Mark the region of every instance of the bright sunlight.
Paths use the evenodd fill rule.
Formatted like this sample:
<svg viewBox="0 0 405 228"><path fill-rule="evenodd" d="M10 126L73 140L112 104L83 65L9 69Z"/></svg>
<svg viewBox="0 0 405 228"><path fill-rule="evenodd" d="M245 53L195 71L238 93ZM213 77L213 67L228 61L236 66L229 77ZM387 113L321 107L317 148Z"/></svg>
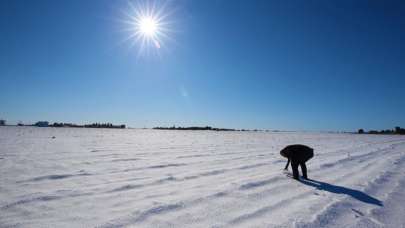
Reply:
<svg viewBox="0 0 405 228"><path fill-rule="evenodd" d="M135 45L138 49L138 55L146 55L154 53L160 54L158 53L165 40L167 40L171 31L168 27L170 23L168 19L171 11L167 11L167 4L159 4L159 2L151 1L138 1L133 4L129 2L129 10L125 12L127 18L123 22L128 25L125 30L129 32L127 39L131 41L131 47Z"/></svg>
<svg viewBox="0 0 405 228"><path fill-rule="evenodd" d="M146 18L141 18L138 24L137 23L137 28L141 34L143 34L144 36L153 37L151 38L155 37L158 30L158 24L153 18L149 17L144 17Z"/></svg>

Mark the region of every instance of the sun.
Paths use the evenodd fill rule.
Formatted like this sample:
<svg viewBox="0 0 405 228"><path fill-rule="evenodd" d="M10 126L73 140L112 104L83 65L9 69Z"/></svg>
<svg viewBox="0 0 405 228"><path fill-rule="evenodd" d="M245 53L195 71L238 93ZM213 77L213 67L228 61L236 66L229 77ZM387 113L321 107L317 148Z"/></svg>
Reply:
<svg viewBox="0 0 405 228"><path fill-rule="evenodd" d="M141 18L137 24L137 28L139 32L140 33L145 36L149 37L153 37L152 38L156 36L159 28L159 26L156 20L151 17L143 17L145 18Z"/></svg>
<svg viewBox="0 0 405 228"><path fill-rule="evenodd" d="M129 2L129 8L123 12L127 18L120 20L126 24L124 31L129 32L125 41L130 41L132 47L137 47L138 51L138 55L146 55L154 53L160 55L159 50L163 47L165 47L164 42L172 39L169 34L173 31L171 28L172 23L170 20L172 11L168 10L169 5L165 2L148 0L139 0L134 2Z"/></svg>

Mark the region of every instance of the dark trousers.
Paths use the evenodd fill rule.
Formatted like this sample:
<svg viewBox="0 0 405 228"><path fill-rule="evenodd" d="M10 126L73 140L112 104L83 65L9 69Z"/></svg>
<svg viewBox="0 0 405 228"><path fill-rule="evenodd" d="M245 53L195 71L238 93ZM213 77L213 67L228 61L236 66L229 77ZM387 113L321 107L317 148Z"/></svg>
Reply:
<svg viewBox="0 0 405 228"><path fill-rule="evenodd" d="M298 179L299 175L298 166L301 166L302 174L303 174L303 178L308 179L307 174L307 170L305 162L303 162L291 161L291 163L293 174L294 179Z"/></svg>

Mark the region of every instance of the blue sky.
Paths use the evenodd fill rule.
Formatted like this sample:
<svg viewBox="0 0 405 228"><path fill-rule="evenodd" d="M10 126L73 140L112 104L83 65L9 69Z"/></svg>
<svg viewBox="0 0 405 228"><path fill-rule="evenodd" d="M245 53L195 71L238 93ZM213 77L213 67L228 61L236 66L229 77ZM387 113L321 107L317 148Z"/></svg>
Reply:
<svg viewBox="0 0 405 228"><path fill-rule="evenodd" d="M331 130L382 129L405 125L405 100L403 96L405 85L405 1L269 1L229 1L171 1L165 5L170 39L162 39L162 49L151 48L152 53L139 53L139 43L123 42L130 34L123 32L125 12L132 12L127 1L81 1L77 0L63 1L42 0L36 1L2 0L0 6L0 117L11 123L43 120L80 123L101 122L125 123L133 127L209 125L219 127L294 130ZM159 6L162 2L154 2Z"/></svg>

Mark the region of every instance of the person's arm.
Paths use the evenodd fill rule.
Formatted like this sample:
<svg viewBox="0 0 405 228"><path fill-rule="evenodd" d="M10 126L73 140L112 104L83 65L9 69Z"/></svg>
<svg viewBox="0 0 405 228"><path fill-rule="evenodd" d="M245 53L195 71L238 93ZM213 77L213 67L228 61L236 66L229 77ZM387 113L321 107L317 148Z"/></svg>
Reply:
<svg viewBox="0 0 405 228"><path fill-rule="evenodd" d="M288 170L289 162L290 164L290 159L288 159L287 163L284 169L287 170Z"/></svg>

